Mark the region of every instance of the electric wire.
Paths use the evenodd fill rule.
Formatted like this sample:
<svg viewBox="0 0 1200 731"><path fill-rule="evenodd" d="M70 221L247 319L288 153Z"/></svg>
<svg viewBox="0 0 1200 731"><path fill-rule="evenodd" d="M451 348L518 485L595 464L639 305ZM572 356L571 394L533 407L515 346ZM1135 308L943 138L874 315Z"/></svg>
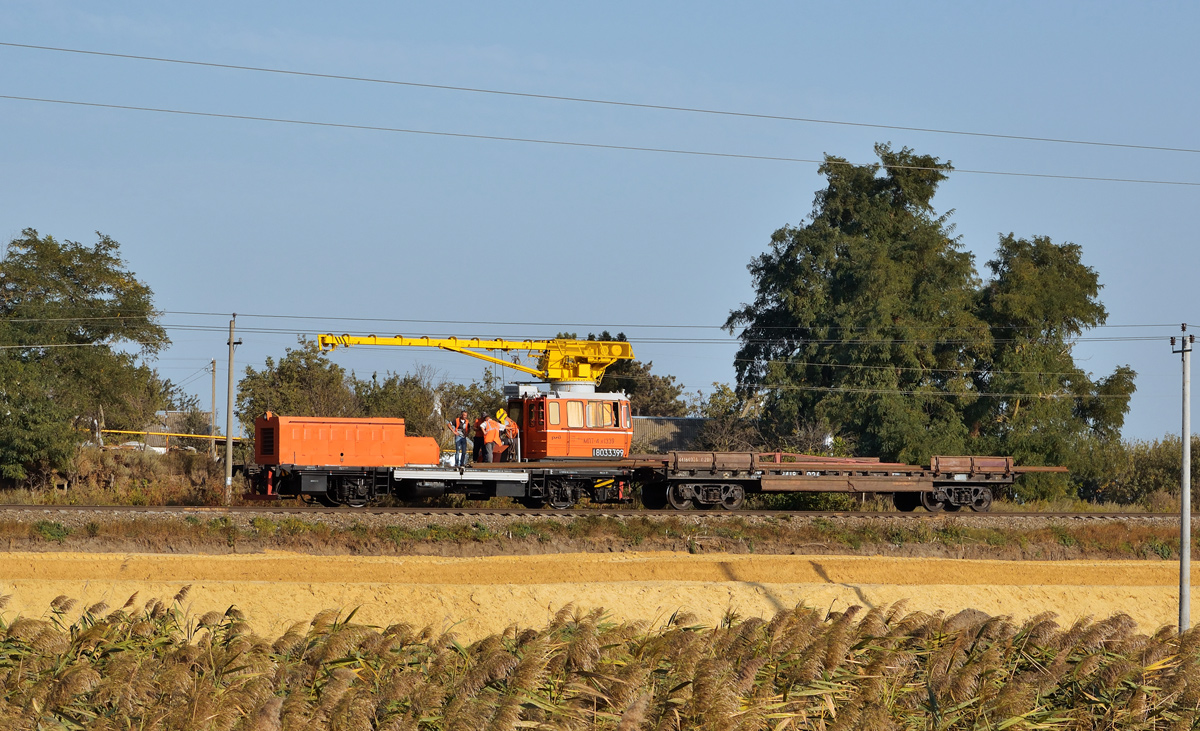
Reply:
<svg viewBox="0 0 1200 731"><path fill-rule="evenodd" d="M211 371L207 365L201 369L186 377L178 383L171 383L175 388L180 389L189 384L197 380L202 376L207 374Z"/></svg>
<svg viewBox="0 0 1200 731"><path fill-rule="evenodd" d="M862 346L868 347L898 345L973 346L984 345L988 343L1028 342L1028 338L1004 338L994 337L987 341L975 339L953 338L948 339L928 338L889 338L869 339L795 338L796 345ZM624 341L633 344L691 345L773 345L779 341L770 339L744 339L733 336L722 338L680 337L640 337L634 336ZM1165 335L1125 336L1081 336L1070 338L1067 343L1142 342L1161 341ZM241 333L311 337L313 332L282 328L254 327L245 326L238 329ZM158 326L167 331L222 333L228 329L217 325L183 324L164 324ZM9 348L68 347L91 344L63 344L52 343L43 345L29 345L7 344L0 347ZM543 335L507 335L503 339L518 341L549 339ZM408 337L442 337L436 334L413 333ZM352 333L338 333L359 336L375 335L364 331ZM359 345L354 347L362 349L372 347ZM463 342L470 338L458 338ZM148 344L142 341L133 341L142 344Z"/></svg>
<svg viewBox="0 0 1200 731"><path fill-rule="evenodd" d="M490 326L571 328L592 328L621 331L627 329L693 329L726 330L725 325L681 324L632 324L544 322L522 321L420 319L356 317L313 315L291 315L256 313L236 313L238 318L285 319L318 322L330 321ZM5 322L31 323L106 320L136 320L156 318L163 315L229 317L231 313L194 311L161 311L148 315L120 315L97 317L15 318L6 318ZM816 329L836 331L860 330L871 330L870 326L849 326L821 325L817 326L754 326L742 329L767 330L795 330ZM1181 323L1125 323L1095 325L1087 329L1120 329L1179 328ZM1038 326L1002 325L987 325L990 330L1043 330ZM904 325L907 330L946 330L955 329L940 325Z"/></svg>
<svg viewBox="0 0 1200 731"><path fill-rule="evenodd" d="M859 122L707 108L633 102L620 100L545 94L379 78L201 61L7 42L0 42L0 46L27 49L204 67L313 78L327 79L535 99L709 115L889 130L1086 146L1186 153L1200 153L1200 149L1190 148L1010 134Z"/></svg>
<svg viewBox="0 0 1200 731"><path fill-rule="evenodd" d="M530 144L730 159L857 167L865 166L846 161L826 160L780 156L627 145L429 130L259 116L113 104L10 95L0 95L0 99L30 102L187 116L355 130ZM931 166L891 165L894 170L933 171L992 176L1169 186L1200 187L1200 182L1188 181L1058 174L959 168L949 169Z"/></svg>
<svg viewBox="0 0 1200 731"><path fill-rule="evenodd" d="M1115 394L1031 393L988 392L971 390L956 392L919 389L878 389L846 387L762 384L754 387L757 391L787 390L834 393L857 393L881 395L916 395L943 398L1014 398L1037 399L1127 399L1130 394ZM0 349L33 349L67 347L99 347L106 343L87 343L85 344L51 344L16 346L12 345L0 345ZM649 377L633 376L622 376L621 378L637 381L650 381ZM1050 375L1057 375L1051 372L1027 372L1031 374ZM448 380L464 381L469 380L464 378L449 378ZM372 346L362 346L357 349L373 349ZM185 378L185 382L175 385L180 388L188 382ZM209 372L206 367L200 371ZM1000 370L993 373L1005 373Z"/></svg>

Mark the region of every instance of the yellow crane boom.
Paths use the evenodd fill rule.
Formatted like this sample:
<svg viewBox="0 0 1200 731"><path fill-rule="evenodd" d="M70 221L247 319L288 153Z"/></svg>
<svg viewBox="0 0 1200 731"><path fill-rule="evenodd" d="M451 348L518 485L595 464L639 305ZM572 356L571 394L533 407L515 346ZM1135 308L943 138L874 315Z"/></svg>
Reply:
<svg viewBox="0 0 1200 731"><path fill-rule="evenodd" d="M521 341L447 338L361 336L322 334L317 337L322 350L359 345L421 347L437 348L470 356L478 359L512 368L551 382L585 382L598 383L607 367L618 361L635 358L629 342L562 339ZM522 351L538 359L536 368L514 363L480 352L482 350L511 352Z"/></svg>

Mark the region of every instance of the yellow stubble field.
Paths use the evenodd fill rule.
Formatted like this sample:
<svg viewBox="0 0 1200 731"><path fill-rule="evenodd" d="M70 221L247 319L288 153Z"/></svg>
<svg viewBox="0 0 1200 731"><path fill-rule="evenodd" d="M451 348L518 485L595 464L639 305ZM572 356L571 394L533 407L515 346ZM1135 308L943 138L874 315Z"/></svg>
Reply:
<svg viewBox="0 0 1200 731"><path fill-rule="evenodd" d="M325 608L358 609L355 621L384 625L399 623L453 630L467 640L512 626L540 627L563 606L604 607L615 620L663 621L677 611L691 612L700 623L713 625L731 610L742 617L763 616L800 604L837 610L855 604L867 607L906 601L910 610L954 612L968 608L1019 619L1054 611L1062 622L1125 611L1147 632L1177 618L1177 564L1164 561L1015 561L837 556L658 553L587 553L457 558L418 556L380 557L314 555L273 552L239 555L0 552L0 594L10 595L5 615L43 616L55 596L77 598L76 612L101 600L115 609L137 591L139 604L151 598L169 599L184 585L192 586L186 604L195 614L236 605L259 634L277 635L296 622L305 622Z"/></svg>

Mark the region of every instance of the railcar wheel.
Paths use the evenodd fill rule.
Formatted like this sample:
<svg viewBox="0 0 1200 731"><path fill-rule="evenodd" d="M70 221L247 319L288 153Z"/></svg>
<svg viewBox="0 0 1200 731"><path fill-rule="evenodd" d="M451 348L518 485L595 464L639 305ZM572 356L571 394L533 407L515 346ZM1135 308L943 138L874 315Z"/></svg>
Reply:
<svg viewBox="0 0 1200 731"><path fill-rule="evenodd" d="M745 498L745 493L744 488L740 485L726 485L722 487L722 498L720 503L720 507L727 511L739 510L743 506Z"/></svg>
<svg viewBox="0 0 1200 731"><path fill-rule="evenodd" d="M921 505L921 498L920 494L913 492L898 492L893 494L893 503L897 510L904 512L912 512Z"/></svg>
<svg viewBox="0 0 1200 731"><path fill-rule="evenodd" d="M574 485L568 481L550 483L546 501L547 506L556 510L564 510L573 508L578 500L578 492Z"/></svg>
<svg viewBox="0 0 1200 731"><path fill-rule="evenodd" d="M987 487L983 487L978 490L973 497L970 507L975 512L985 512L989 511L993 500L993 495L991 489Z"/></svg>
<svg viewBox="0 0 1200 731"><path fill-rule="evenodd" d="M690 510L693 506L693 501L690 495L690 488L688 488L687 498L682 492L683 486L675 484L668 486L666 495L668 504L675 510Z"/></svg>
<svg viewBox="0 0 1200 731"><path fill-rule="evenodd" d="M920 500L922 505L928 512L935 513L940 512L946 505L945 501L938 500L933 492L924 492L920 494Z"/></svg>
<svg viewBox="0 0 1200 731"><path fill-rule="evenodd" d="M641 485L641 501L644 507L650 510L662 510L668 506L668 498L667 494L669 489L668 485L664 483L650 483Z"/></svg>

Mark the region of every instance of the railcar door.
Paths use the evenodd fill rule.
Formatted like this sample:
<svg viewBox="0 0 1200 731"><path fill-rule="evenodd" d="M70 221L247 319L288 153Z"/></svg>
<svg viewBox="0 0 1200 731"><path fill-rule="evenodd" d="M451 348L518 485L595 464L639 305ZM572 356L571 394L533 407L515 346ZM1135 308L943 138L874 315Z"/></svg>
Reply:
<svg viewBox="0 0 1200 731"><path fill-rule="evenodd" d="M569 400L564 402L566 421L565 439L563 456L572 458L581 457L591 457L590 451L585 444L588 440L585 424L585 402L581 400Z"/></svg>

